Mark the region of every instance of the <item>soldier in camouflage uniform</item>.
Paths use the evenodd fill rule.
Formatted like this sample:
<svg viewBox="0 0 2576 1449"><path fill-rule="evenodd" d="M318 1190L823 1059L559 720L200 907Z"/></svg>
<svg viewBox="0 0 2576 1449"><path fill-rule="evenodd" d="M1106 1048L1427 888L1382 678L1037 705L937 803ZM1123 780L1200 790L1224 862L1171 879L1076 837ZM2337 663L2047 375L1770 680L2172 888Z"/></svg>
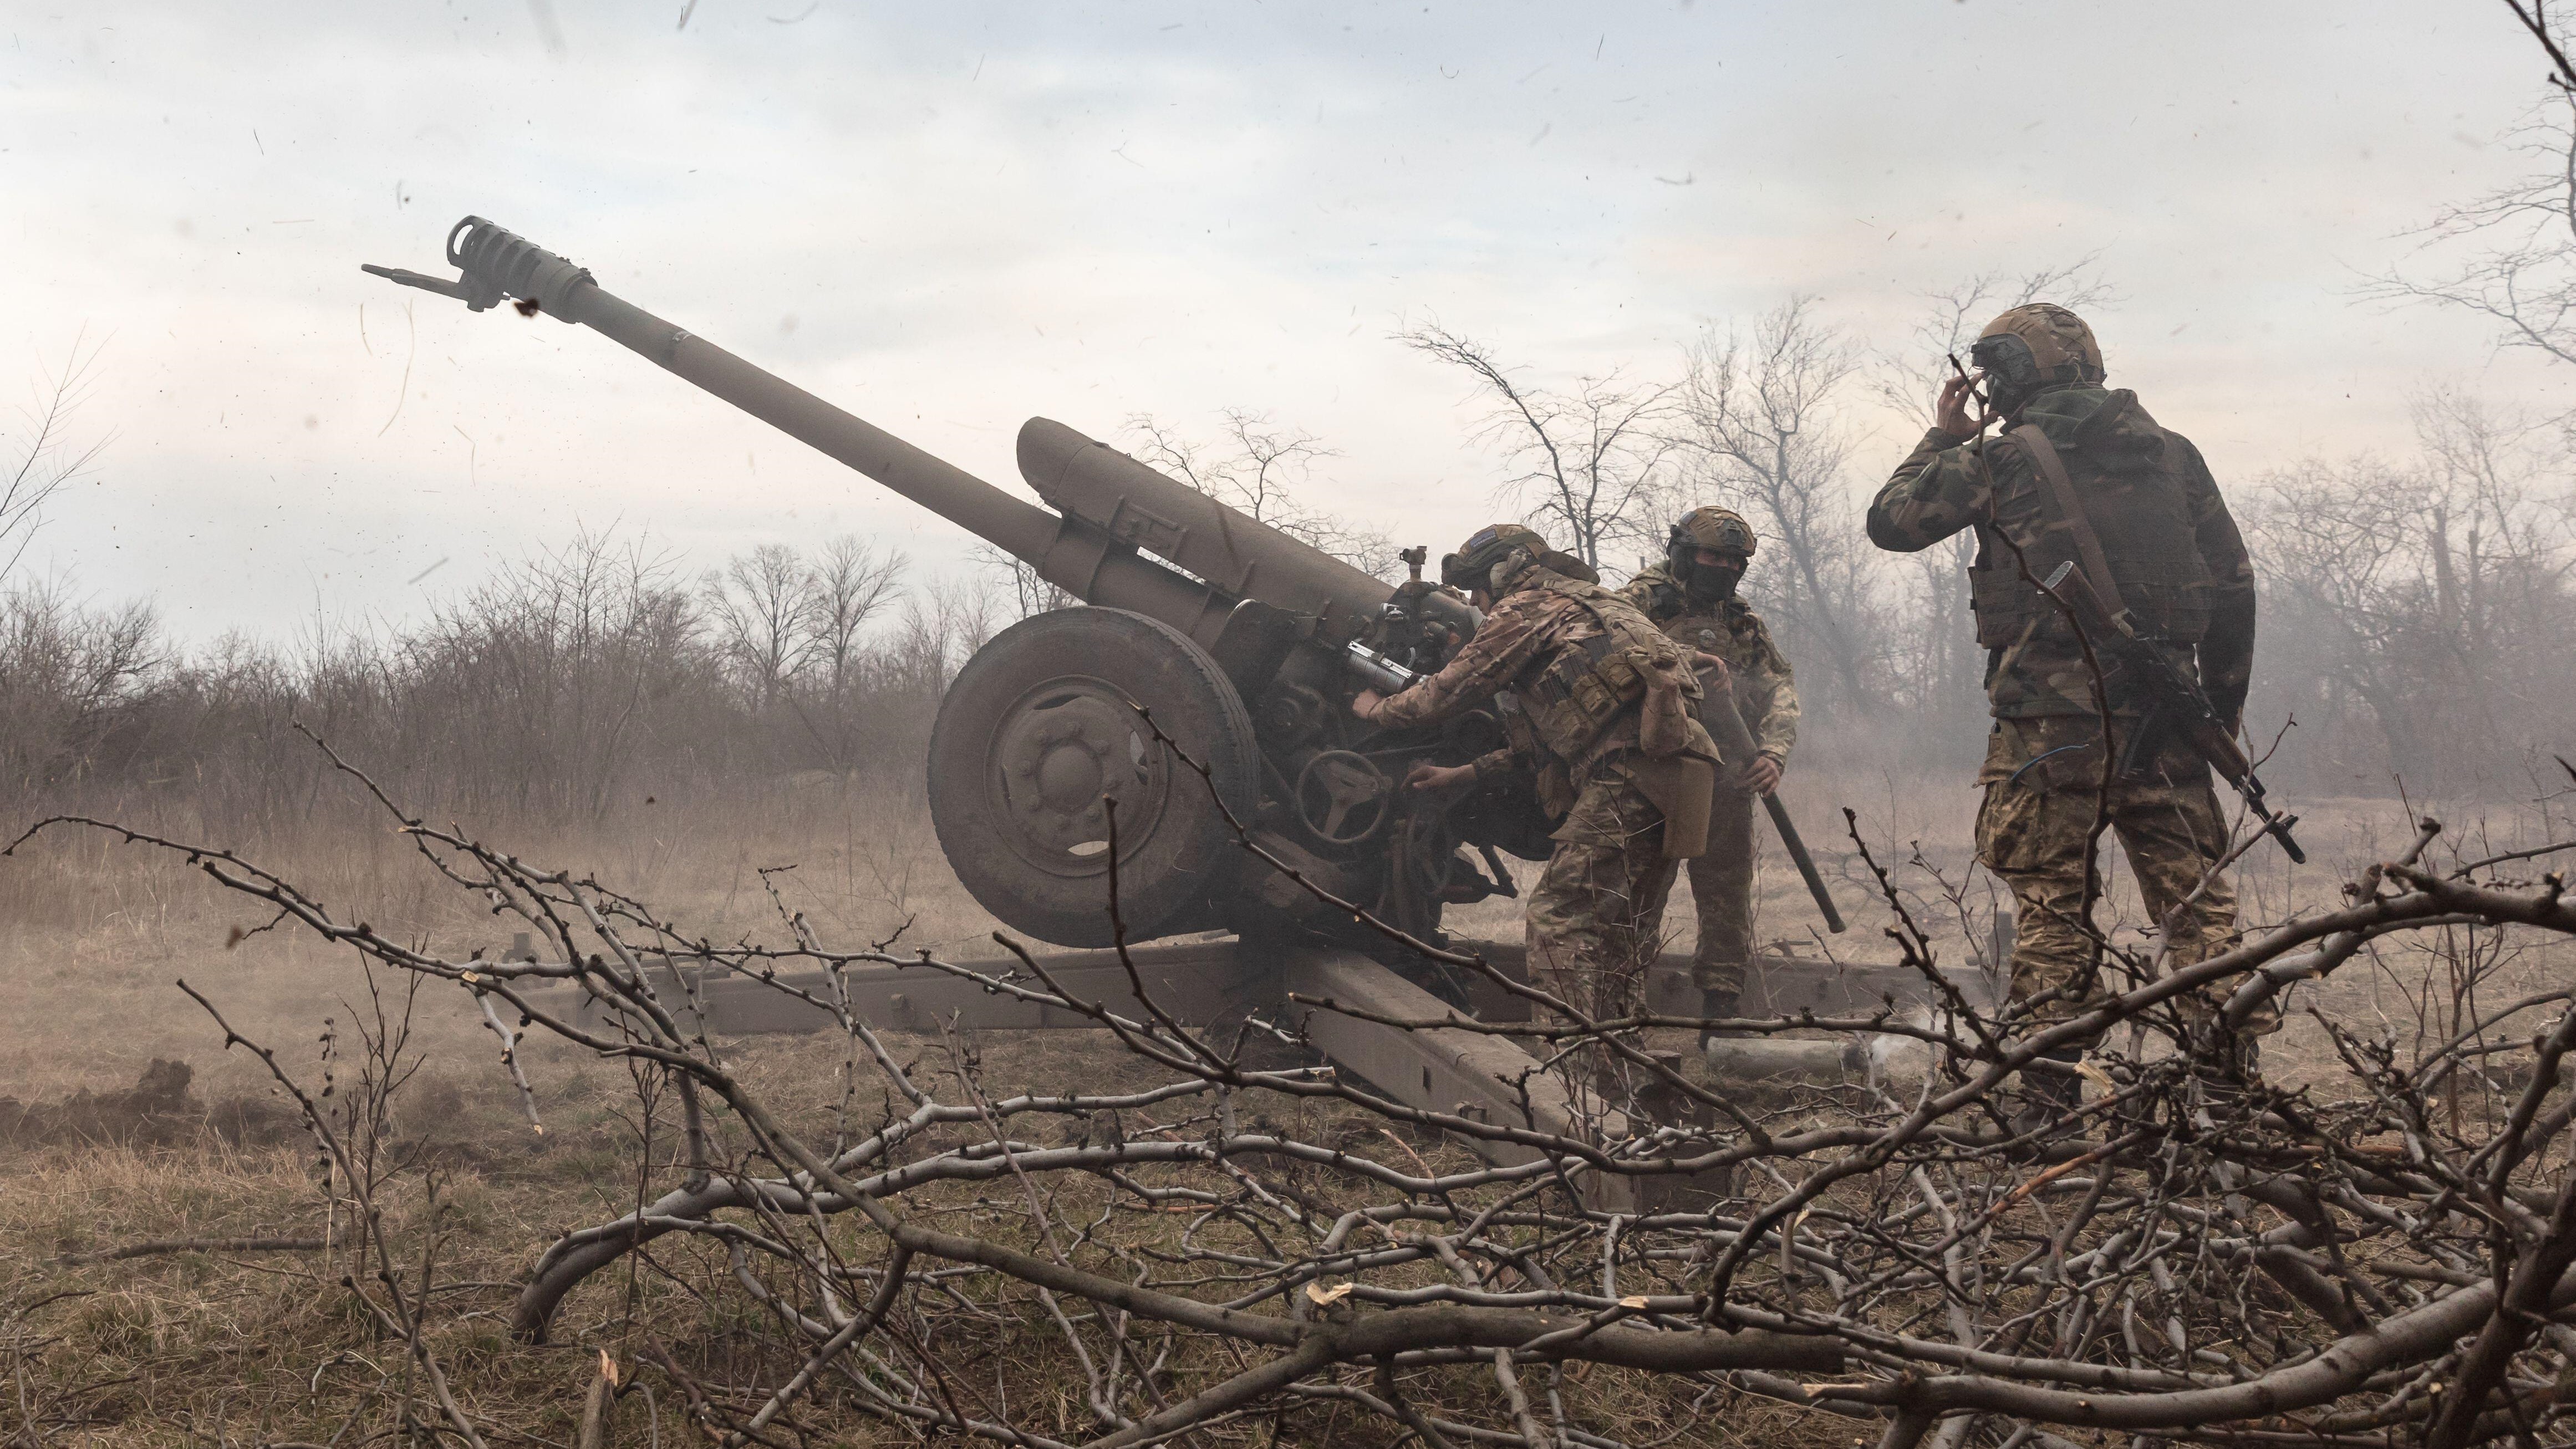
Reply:
<svg viewBox="0 0 2576 1449"><path fill-rule="evenodd" d="M1442 563L1443 582L1472 590L1487 619L1446 666L1391 698L1364 691L1352 706L1361 719L1393 728L1434 722L1491 700L1497 704L1510 744L1464 766L1418 766L1407 783L1434 790L1529 776L1556 828L1553 854L1525 906L1528 961L1535 982L1596 1022L1637 1012L1672 872L1666 849L1666 811L1678 778L1704 791L1717 754L1696 714L1702 689L1679 648L1579 560L1549 549L1536 532L1508 523L1483 529ZM1613 1075L1595 1048L1583 1077L1598 1084ZM1669 767L1698 761L1696 775Z"/></svg>
<svg viewBox="0 0 2576 1449"><path fill-rule="evenodd" d="M1746 520L1728 510L1704 506L1673 525L1666 560L1637 574L1620 592L1679 644L1722 665L1707 686L1713 693L1729 684L1759 752L1752 761L1726 761L1713 802L1707 850L1687 863L1699 928L1691 975L1706 1017L1736 1017L1752 953L1753 801L1776 786L1795 742L1800 710L1792 670L1759 617L1735 592L1757 545Z"/></svg>
<svg viewBox="0 0 2576 1449"><path fill-rule="evenodd" d="M2070 622L2032 583L2088 551L2078 527L2088 525L2112 579L2092 581L2110 608L2124 608L2188 678L2194 672L2220 716L2238 719L2249 684L2257 609L2252 566L2238 530L2199 452L2189 440L2156 424L2129 390L2106 391L2100 351L2088 327L2067 309L2037 303L2008 310L1986 328L1974 351L2006 435L1988 442L1968 412L1973 386L1964 375L1945 382L1933 427L1882 488L1867 515L1869 537L1882 548L1910 553L1972 528L1980 547L1969 577L1993 718L1976 833L1979 859L2013 889L2017 909L2010 991L2042 1022L2067 1018L2116 982L2099 981L2094 926L2085 913L2086 863L2098 820L2117 833L2174 966L2189 964L2226 947L2235 932L2235 893L2223 875L2206 880L2229 842L2206 764L2169 733L2131 750L2140 710L2119 677L2107 679L2108 741L2091 668ZM2033 427L2063 466L2082 526L2045 472ZM2278 1028L2274 1018L2224 1046L2250 1071L2253 1036ZM2074 1078L2053 1076L2031 1087L2036 1096L2072 1099ZM2185 1004L2204 1023L2215 997Z"/></svg>

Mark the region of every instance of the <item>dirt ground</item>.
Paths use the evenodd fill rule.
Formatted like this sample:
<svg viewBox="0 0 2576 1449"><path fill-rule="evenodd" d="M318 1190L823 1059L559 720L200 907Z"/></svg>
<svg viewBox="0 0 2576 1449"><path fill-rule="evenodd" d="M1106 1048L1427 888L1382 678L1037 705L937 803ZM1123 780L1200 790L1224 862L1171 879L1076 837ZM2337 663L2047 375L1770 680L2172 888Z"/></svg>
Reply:
<svg viewBox="0 0 2576 1449"><path fill-rule="evenodd" d="M183 977L211 998L246 1035L294 1052L364 997L356 960L285 929L233 939L265 921L255 903L219 889L175 855L81 830L52 833L0 861L0 975L18 1009L0 1017L0 1093L30 1098L130 1086L153 1058L189 1060L205 1093L263 1090L255 1065L214 1051L221 1033L173 984ZM937 851L927 816L913 801L827 787L687 813L650 809L579 831L479 827L524 858L593 876L712 939L779 935L779 920L758 871L793 864L779 888L832 945L859 946L893 937L953 958L994 956L993 922L974 905ZM1840 807L1851 806L1875 857L1892 871L1911 912L1957 963L1990 964L1994 885L1969 859L1975 794L1968 788L1853 779L1793 781L1785 792L1851 926L1828 937L1797 876L1763 825L1755 939L1862 963L1896 959L1883 933L1893 919L1847 836ZM507 947L510 931L425 868L399 835L356 825L240 852L310 887L329 905L457 956ZM2245 925L2256 928L2326 904L2362 866L2400 851L2413 834L2409 812L2394 800L2302 801L2309 866L2295 867L2265 844L2238 871ZM478 1071L494 1062L497 1044L462 1001L425 1001L419 1030L440 1069ZM2540 823L2509 804L2442 808L2447 844L2477 840L2476 854L2536 843ZM1497 898L1449 913L1448 928L1462 938L1518 939L1518 903ZM2124 866L2115 864L2108 916L2134 937L2141 915ZM1694 938L1685 879L1667 916L1668 948L1686 950ZM2394 980L2380 971L2364 1000L2374 1012L2394 1011ZM2330 999L2341 1010L2362 981L2348 973ZM224 843L172 823L179 838ZM1525 885L1537 867L1513 862Z"/></svg>
<svg viewBox="0 0 2576 1449"><path fill-rule="evenodd" d="M319 1224L313 1153L269 1078L173 984L183 977L307 1084L354 1071L356 1032L378 1012L357 957L263 925L254 903L215 888L181 858L88 830L49 834L0 862L0 977L16 1010L0 1016L0 1096L25 1105L132 1092L158 1061L186 1066L181 1096L147 1131L26 1133L0 1147L0 1350L40 1388L57 1374L86 1385L52 1410L0 1409L83 1444L250 1443L329 1438L329 1386L384 1350L324 1288L345 1265L323 1252L195 1252L104 1263L64 1260L152 1239L298 1238ZM512 1442L563 1443L601 1337L635 1320L621 1295L654 1291L624 1278L578 1294L551 1349L517 1346L503 1332L515 1282L556 1232L632 1206L635 1128L624 1071L542 1043L525 1054L547 1133L531 1132L498 1061L498 1042L463 1001L425 992L414 1004L410 1039L423 1064L397 1106L397 1137L435 1172L451 1258L440 1271L441 1352ZM781 936L759 869L793 864L780 889L836 945L900 939L951 956L989 955L992 928L939 858L922 811L904 800L846 788L803 788L714 810L645 809L580 831L490 832L522 857L595 875L712 939ZM1950 959L1977 961L1990 945L1992 892L1967 861L1974 793L1963 787L1806 779L1788 792L1852 924L1845 936L1822 938L1802 887L1766 834L1758 940L1795 939L1849 961L1890 961L1889 915L1842 830L1843 803ZM382 827L348 827L243 852L306 884L333 908L456 956L508 946L507 932ZM2296 869L2266 845L2248 859L2241 886L2249 926L2333 903L2338 883L2411 838L2409 813L2395 801L2304 801L2311 866ZM2266 1054L2275 1075L2324 1080L2331 1052L2310 1007L2349 1026L2422 1035L2446 963L2412 955L2365 961L2294 1001L2291 1026ZM999 1034L979 1044L990 1079L1103 1083L1137 1067L1088 1033ZM809 1117L832 1109L840 1044L820 1037L733 1042L727 1052L773 1099ZM1727 1414L1683 1427L1681 1443L1842 1443L1850 1428L1746 1400ZM2444 816L2475 855L2536 843L2543 824L2511 806L2451 807ZM667 1332L702 1354L759 1353L753 1332L673 1293ZM1452 914L1458 935L1515 936L1517 905L1495 900ZM1626 1405L1638 1443L1669 1434L1673 1402L1645 1393ZM2502 984L2565 978L2569 961L2537 956L2505 962ZM432 1201L415 1186L396 1208L397 1230ZM1676 905L1673 945L1687 945L1689 910ZM2138 916L2122 872L2114 913ZM936 1065L939 1042L907 1044Z"/></svg>

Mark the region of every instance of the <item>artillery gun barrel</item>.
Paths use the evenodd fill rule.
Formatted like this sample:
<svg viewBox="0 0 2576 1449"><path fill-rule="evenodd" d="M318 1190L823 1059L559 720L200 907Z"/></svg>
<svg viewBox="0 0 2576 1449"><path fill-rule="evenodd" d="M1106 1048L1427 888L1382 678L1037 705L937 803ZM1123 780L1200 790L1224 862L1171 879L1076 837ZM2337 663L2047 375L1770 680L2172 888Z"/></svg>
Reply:
<svg viewBox="0 0 2576 1449"><path fill-rule="evenodd" d="M1148 613L1197 636L1211 635L1222 619L1205 586L1117 547L1063 548L1070 521L1012 495L598 286L590 271L480 217L466 217L449 233L445 253L463 275L453 282L396 268L368 266L364 270L396 282L459 298L477 312L511 299L524 311L590 327L692 384L762 420L1037 568L1042 576L1091 603Z"/></svg>

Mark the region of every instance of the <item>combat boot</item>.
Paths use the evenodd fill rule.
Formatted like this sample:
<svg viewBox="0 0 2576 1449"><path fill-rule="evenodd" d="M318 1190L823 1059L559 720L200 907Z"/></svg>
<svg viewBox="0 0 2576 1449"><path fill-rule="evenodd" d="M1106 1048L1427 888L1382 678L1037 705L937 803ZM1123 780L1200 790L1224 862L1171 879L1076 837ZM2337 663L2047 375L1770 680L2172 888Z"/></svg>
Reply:
<svg viewBox="0 0 2576 1449"><path fill-rule="evenodd" d="M1702 988L1699 1015L1705 1018L1735 1018L1740 1013L1740 993L1735 990L1720 988ZM1712 1040L1723 1038L1741 1038L1751 1034L1739 1028L1717 1028L1703 1027L1698 1040L1699 1047L1704 1051Z"/></svg>
<svg viewBox="0 0 2576 1449"><path fill-rule="evenodd" d="M2044 1132L2067 1124L2081 1108L2081 1079L2070 1070L2082 1059L2080 1050L2063 1049L2044 1054L2041 1060L2065 1065L2068 1071L2023 1070L2019 1075L2020 1105L2010 1122L2017 1136Z"/></svg>
<svg viewBox="0 0 2576 1449"><path fill-rule="evenodd" d="M2192 1064L2193 1077L2199 1083L2204 1101L2213 1118L2232 1115L2243 1105L2249 1093L2257 1093L2265 1086L2260 1065L2260 1038L2251 1034L2231 1033L2220 1037L2215 1051L2207 1049L2195 1054Z"/></svg>

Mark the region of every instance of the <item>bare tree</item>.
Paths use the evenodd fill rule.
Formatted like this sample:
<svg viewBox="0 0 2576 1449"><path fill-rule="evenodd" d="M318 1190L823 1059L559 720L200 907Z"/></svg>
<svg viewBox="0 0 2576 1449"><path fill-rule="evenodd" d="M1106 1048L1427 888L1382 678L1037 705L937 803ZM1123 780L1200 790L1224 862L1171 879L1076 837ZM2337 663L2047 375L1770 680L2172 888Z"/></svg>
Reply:
<svg viewBox="0 0 2576 1449"><path fill-rule="evenodd" d="M2433 654L2411 635L2431 618L2428 571L2422 568L2421 477L2365 457L2340 466L2312 460L2266 477L2246 517L2263 560L2266 594L2278 612L2265 631L2272 638L2324 635L2325 648L2314 656L2335 685L2358 696L2371 711L2386 742L2386 759L2398 772L2419 778L2429 761L2407 664L2420 665Z"/></svg>
<svg viewBox="0 0 2576 1449"><path fill-rule="evenodd" d="M139 601L107 610L86 607L58 580L23 584L0 596L0 772L22 791L89 774L101 765L99 754L115 721L131 712L153 680L170 663L170 651L153 608Z"/></svg>
<svg viewBox="0 0 2576 1449"><path fill-rule="evenodd" d="M763 544L706 574L703 585L705 604L723 652L742 683L755 712L767 712L789 681L806 665L820 640L810 628L815 601L812 576L794 548L781 544Z"/></svg>
<svg viewBox="0 0 2576 1449"><path fill-rule="evenodd" d="M1681 408L1708 493L1744 504L1777 560L1752 587L1767 587L1772 623L1789 637L1792 658L1819 661L1833 701L1849 707L1869 697L1868 676L1873 666L1871 601L1875 555L1859 531L1845 470L1855 439L1837 410L1838 395L1861 367L1859 348L1817 314L1813 298L1793 296L1758 321L1750 335L1704 333L1690 351Z"/></svg>
<svg viewBox="0 0 2576 1449"><path fill-rule="evenodd" d="M822 674L820 685L830 697L841 698L855 683L856 670L863 658L861 639L865 628L902 595L902 578L910 562L898 549L875 550L855 535L843 534L828 541L808 571L805 656Z"/></svg>
<svg viewBox="0 0 2576 1449"><path fill-rule="evenodd" d="M1002 590L1000 604L1015 621L1075 605L1081 602L1068 591L1044 578L1033 564L987 544L978 543L969 548L968 556L989 573L998 577Z"/></svg>
<svg viewBox="0 0 2576 1449"><path fill-rule="evenodd" d="M936 698L959 667L999 629L996 600L990 591L955 581L940 581L908 599L886 652L888 667L921 681Z"/></svg>
<svg viewBox="0 0 2576 1449"><path fill-rule="evenodd" d="M2576 487L2566 482L2571 456L2567 436L2530 418L2490 407L2456 387L2436 386L2417 395L2412 408L2417 436L2437 484L2432 506L2430 546L2437 618L2472 678L2489 694L2485 704L2492 718L2540 718L2556 713L2565 700L2537 697L2514 686L2529 674L2530 655L2515 645L2541 643L2567 615L2571 577L2576 574Z"/></svg>
<svg viewBox="0 0 2576 1449"><path fill-rule="evenodd" d="M1497 487L1497 501L1519 509L1545 535L1598 570L1607 554L1622 544L1660 547L1668 502L1678 481L1678 445L1670 434L1676 415L1677 384L1636 384L1614 373L1578 377L1569 393L1519 384L1491 346L1427 321L1401 329L1394 340L1468 373L1489 409L1472 436L1499 451L1516 471Z"/></svg>
<svg viewBox="0 0 2576 1449"><path fill-rule="evenodd" d="M2504 0L2547 57L2549 92L2511 135L2511 148L2533 159L2532 170L2521 179L2464 203L2444 208L2417 234L2419 271L2397 266L2368 280L2362 295L2389 301L2426 301L2479 314L2497 323L2503 345L2533 350L2558 361L2576 363L2576 81L2551 0Z"/></svg>
<svg viewBox="0 0 2576 1449"><path fill-rule="evenodd" d="M604 812L632 770L659 700L703 694L689 686L711 668L699 618L672 556L641 536L621 541L612 530L583 530L562 546L512 564L384 651L354 650L347 660L326 660L302 688L324 706L316 718L334 720L341 700L397 732L400 757L472 758L481 767L452 781L471 802ZM373 704L387 695L400 703L379 715Z"/></svg>
<svg viewBox="0 0 2576 1449"><path fill-rule="evenodd" d="M827 541L804 572L797 668L784 679L775 696L796 718L829 770L847 773L868 754L872 736L883 735L871 668L881 662L865 638L866 630L901 597L908 559L892 547L880 553L857 536L844 534Z"/></svg>
<svg viewBox="0 0 2576 1449"><path fill-rule="evenodd" d="M2576 625L2576 494L2565 489L2566 445L2553 428L2496 411L2453 389L2435 387L2414 401L2420 456L2402 463L2364 457L2337 464L2313 459L2263 479L2247 517L2277 621L2267 627L2265 688L2326 733L2321 743L2351 753L2335 732L2346 696L2359 701L2382 742L2376 757L2344 760L2345 773L2397 774L2420 785L2454 788L2515 774L2518 760L2576 707L2560 645Z"/></svg>
<svg viewBox="0 0 2576 1449"><path fill-rule="evenodd" d="M100 351L94 347L85 356L77 339L62 369L40 374L31 404L21 410L24 430L10 442L15 457L0 474L0 581L12 574L43 520L44 505L94 464L105 445L105 439L79 444L72 438L72 420L85 398Z"/></svg>

